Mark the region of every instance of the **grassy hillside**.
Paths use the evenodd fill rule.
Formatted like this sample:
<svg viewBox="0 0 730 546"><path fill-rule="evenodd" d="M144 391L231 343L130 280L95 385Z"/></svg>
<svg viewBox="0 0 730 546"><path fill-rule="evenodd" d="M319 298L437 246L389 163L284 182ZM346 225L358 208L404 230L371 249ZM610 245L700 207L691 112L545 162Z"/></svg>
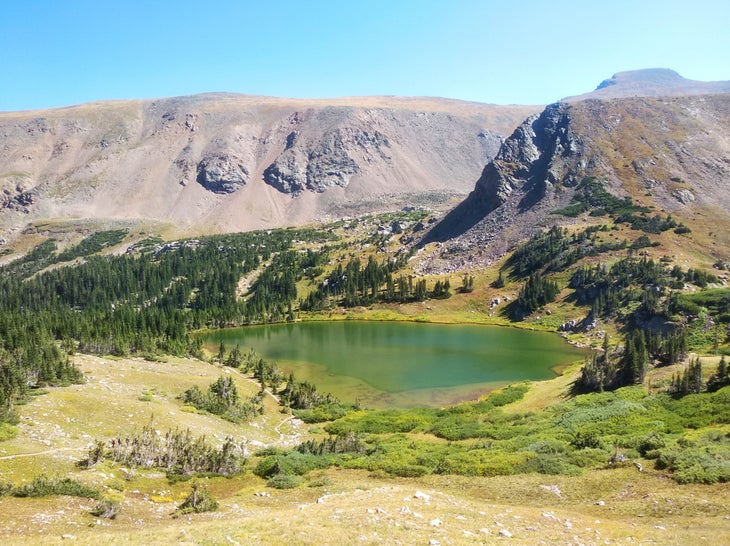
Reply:
<svg viewBox="0 0 730 546"><path fill-rule="evenodd" d="M82 497L56 496L36 498L0 497L0 536L17 544L55 543L70 539L79 544L103 543L196 543L337 544L357 540L365 543L428 542L467 544L512 538L511 542L524 545L539 540L549 543L621 541L631 537L640 542L687 544L709 535L721 542L729 538L725 519L729 493L725 485L680 485L643 458L643 473L631 465L600 466L579 476L536 474L484 477L431 474L418 478L401 478L379 472L332 467L310 471L294 489L277 489L252 471L266 457L253 455L242 473L228 478L211 476L180 480L157 469L134 468L106 461L86 470L76 465L96 439L112 438L138 430L154 415L155 428L186 427L218 444L228 433L246 442L253 453L264 445L287 447L308 439L323 439L321 426L307 426L282 413L269 395L263 415L247 425L235 425L220 418L191 412L175 397L191 384L206 385L227 371L203 362L171 358L164 362L79 356L75 359L87 381L82 385L52 389L21 407L17 436L0 444L0 468L3 478L17 486L41 476L70 478L98 490L104 499L119 505L114 520L90 514L99 501ZM189 494L193 483L203 483L219 504L217 511L173 517L175 510ZM531 386L525 398L504 408L511 413L534 408L530 393L564 393L564 378ZM700 427L686 433L691 442L710 434L728 435L727 425ZM259 387L229 369L243 393L254 393ZM430 435L412 431L409 442L447 444ZM578 413L588 416L594 403L587 399L571 410L575 422Z"/></svg>

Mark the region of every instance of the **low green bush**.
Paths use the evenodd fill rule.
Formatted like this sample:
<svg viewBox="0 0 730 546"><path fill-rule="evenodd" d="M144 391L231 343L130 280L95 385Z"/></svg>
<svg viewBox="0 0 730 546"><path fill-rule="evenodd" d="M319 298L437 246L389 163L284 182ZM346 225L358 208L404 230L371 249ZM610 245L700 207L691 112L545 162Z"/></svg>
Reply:
<svg viewBox="0 0 730 546"><path fill-rule="evenodd" d="M563 456L550 454L535 454L537 455L528 459L516 469L520 473L528 473L533 472L550 475L561 475L576 476L582 474L582 469L572 464Z"/></svg>
<svg viewBox="0 0 730 546"><path fill-rule="evenodd" d="M270 455L259 461L253 471L258 476L262 478L270 478L279 474L288 475L297 475L302 476L313 470L325 468L334 462L333 457L319 456L307 453L301 453L297 451L291 451L284 454L274 455Z"/></svg>
<svg viewBox="0 0 730 546"><path fill-rule="evenodd" d="M404 464L385 464L380 468L391 475L401 477L421 477L431 472L430 470L424 466L420 465L403 463Z"/></svg>
<svg viewBox="0 0 730 546"><path fill-rule="evenodd" d="M267 486L277 489L292 489L297 487L302 484L303 480L300 476L293 475L287 474L278 474L273 476L267 480Z"/></svg>
<svg viewBox="0 0 730 546"><path fill-rule="evenodd" d="M17 487L12 490L12 495L16 497L42 497L54 495L63 495L98 499L102 496L97 489L90 487L68 478L64 478L58 479L41 476L34 479L31 483Z"/></svg>
<svg viewBox="0 0 730 546"><path fill-rule="evenodd" d="M307 485L312 488L319 487L326 487L332 485L333 481L330 477L325 475L314 479L310 481Z"/></svg>
<svg viewBox="0 0 730 546"><path fill-rule="evenodd" d="M18 430L17 428L8 422L0 422L0 442L2 442L13 438L17 436Z"/></svg>
<svg viewBox="0 0 730 546"><path fill-rule="evenodd" d="M527 385L518 385L516 386L509 386L502 390L489 395L486 402L495 407L501 407L515 402L522 399L529 389Z"/></svg>
<svg viewBox="0 0 730 546"><path fill-rule="evenodd" d="M666 442L663 436L655 432L644 437L639 443L637 447L638 452L645 458L653 458L648 455L658 455L660 449L666 447Z"/></svg>
<svg viewBox="0 0 730 546"><path fill-rule="evenodd" d="M10 482L0 481L0 497L7 496L11 494L13 490L14 487Z"/></svg>
<svg viewBox="0 0 730 546"><path fill-rule="evenodd" d="M91 515L98 517L102 517L108 519L115 519L119 512L120 504L117 502L105 499L95 505L90 512Z"/></svg>
<svg viewBox="0 0 730 546"><path fill-rule="evenodd" d="M671 471L673 479L681 484L692 483L699 483L710 484L730 481L730 449L720 450L716 449L712 450L705 447L695 447L691 448L662 450L656 460L655 467L660 470L665 469Z"/></svg>
<svg viewBox="0 0 730 546"><path fill-rule="evenodd" d="M212 496L205 485L198 483L194 483L191 492L176 510L174 514L176 516L192 513L200 513L214 511L218 509L218 502Z"/></svg>
<svg viewBox="0 0 730 546"><path fill-rule="evenodd" d="M320 405L310 409L303 409L293 410L293 414L298 418L304 422L310 424L332 421L344 417L351 409L344 406L338 403L328 404Z"/></svg>

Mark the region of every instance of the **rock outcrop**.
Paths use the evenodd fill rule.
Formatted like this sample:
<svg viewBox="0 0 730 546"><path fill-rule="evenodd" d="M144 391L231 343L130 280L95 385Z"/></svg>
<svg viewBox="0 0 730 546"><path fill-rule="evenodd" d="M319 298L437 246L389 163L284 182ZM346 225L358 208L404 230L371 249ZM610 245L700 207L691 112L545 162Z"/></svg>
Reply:
<svg viewBox="0 0 730 546"><path fill-rule="evenodd" d="M364 156L370 158L374 153L384 160L389 159L389 155L383 149L389 147L388 137L377 131L370 133L358 128L346 127L336 129L325 134L319 139L307 141L296 138L299 132L293 132L286 136L286 149L263 171L264 181L281 192L296 196L306 190L319 193L334 187L346 187L353 176L363 170L355 158Z"/></svg>
<svg viewBox="0 0 730 546"><path fill-rule="evenodd" d="M249 173L241 159L234 155L225 153L213 153L202 158L197 167L197 175L196 180L206 189L215 193L226 194L231 193L237 190L248 182Z"/></svg>
<svg viewBox="0 0 730 546"><path fill-rule="evenodd" d="M464 235L481 222L487 221L490 227L482 227L476 239L470 239L469 244L485 245L491 242L498 247L497 253L501 253L515 243L515 237L521 238L532 229L532 225L524 225L510 237L507 232L518 216L540 216L548 206L555 206L555 194L553 190L556 185L573 186L582 176L583 170L580 166L581 143L571 130L570 106L562 104L555 104L547 107L541 114L532 116L519 126L503 144L494 160L487 164L470 195L451 212L425 236L423 242L439 241L443 242ZM493 241L491 235L501 234L500 241Z"/></svg>
<svg viewBox="0 0 730 546"><path fill-rule="evenodd" d="M676 97L653 97L563 102L548 106L541 114L529 118L506 140L492 162L487 164L470 195L427 233L420 243L441 242L439 250L423 262L422 272L447 271L494 261L530 235L551 225L571 223L575 220L554 212L570 203L579 181L590 175L604 183L607 191L621 198L629 196L637 203L677 218L690 220L700 209L713 210L719 225L730 224L730 191L730 148L726 128L730 123L730 94ZM719 227L715 233L718 249L730 237L718 234L728 231Z"/></svg>
<svg viewBox="0 0 730 546"><path fill-rule="evenodd" d="M494 160L486 166L475 187L474 198L479 200L487 210L492 210L506 203L514 191L521 191L535 201L544 197L555 184L574 185L580 174L567 159L578 154L580 147L578 139L570 133L570 116L568 107L558 104L547 107L540 115L531 117L518 127L511 137L506 140Z"/></svg>

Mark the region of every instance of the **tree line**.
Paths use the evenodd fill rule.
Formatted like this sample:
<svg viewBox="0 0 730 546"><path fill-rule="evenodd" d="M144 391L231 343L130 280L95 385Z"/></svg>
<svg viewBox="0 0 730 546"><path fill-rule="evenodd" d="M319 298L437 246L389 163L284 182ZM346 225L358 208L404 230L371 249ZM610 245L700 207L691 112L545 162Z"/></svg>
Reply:
<svg viewBox="0 0 730 546"><path fill-rule="evenodd" d="M119 240L120 232L104 232L59 255L55 240L44 241L24 256L0 268L0 419L13 419L13 405L33 387L82 381L82 374L69 360L68 355L77 350L90 353L123 355L162 353L180 355L201 355L201 342L189 334L194 329L279 320L289 312L296 297L295 283L307 269L327 255L326 245L319 253L294 251L296 241L326 243L334 237L323 231L304 229L264 231L216 236L142 246L137 250L118 256L87 256L81 263L46 269L71 255L77 256ZM238 283L242 277L261 268L263 264L269 264L254 283L247 298L237 298Z"/></svg>

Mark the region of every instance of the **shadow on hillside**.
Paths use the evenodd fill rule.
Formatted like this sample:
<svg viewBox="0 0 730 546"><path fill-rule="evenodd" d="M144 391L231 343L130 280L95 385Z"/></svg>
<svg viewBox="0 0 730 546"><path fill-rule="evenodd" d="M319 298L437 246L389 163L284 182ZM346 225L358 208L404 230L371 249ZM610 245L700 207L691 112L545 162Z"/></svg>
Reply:
<svg viewBox="0 0 730 546"><path fill-rule="evenodd" d="M474 197L473 192L463 201L447 214L442 220L426 233L418 245L423 246L432 242L444 242L464 234L482 220L490 211L482 207L479 199Z"/></svg>

